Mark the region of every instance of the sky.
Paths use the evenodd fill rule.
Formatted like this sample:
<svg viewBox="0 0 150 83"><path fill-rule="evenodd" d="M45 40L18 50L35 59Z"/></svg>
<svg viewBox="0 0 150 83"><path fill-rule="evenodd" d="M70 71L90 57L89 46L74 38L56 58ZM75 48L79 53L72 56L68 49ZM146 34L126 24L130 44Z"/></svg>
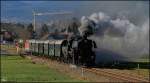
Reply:
<svg viewBox="0 0 150 83"><path fill-rule="evenodd" d="M33 17L32 15L32 11L34 10L37 12L53 12L64 11L68 11L73 13L72 15L80 18L85 15L86 16L90 15L95 12L105 12L113 16L117 16L121 14L123 14L129 17L135 18L136 20L139 19L147 18L149 16L149 12L148 5L149 7L148 1L1 1L1 20L3 21L26 22L31 22ZM138 16L137 14L138 12Z"/></svg>
<svg viewBox="0 0 150 83"><path fill-rule="evenodd" d="M1 6L1 16L2 20L9 20L24 21L31 21L32 19L32 12L33 10L37 12L55 12L64 11L75 12L75 11L80 8L77 8L81 5L77 2L69 2L61 1L57 2L51 1L2 1Z"/></svg>

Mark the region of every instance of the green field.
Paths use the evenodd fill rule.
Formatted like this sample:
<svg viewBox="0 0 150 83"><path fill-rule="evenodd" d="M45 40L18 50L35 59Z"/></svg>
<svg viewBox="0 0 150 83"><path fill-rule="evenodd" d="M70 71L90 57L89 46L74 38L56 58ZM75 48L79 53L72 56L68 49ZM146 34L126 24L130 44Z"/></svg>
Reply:
<svg viewBox="0 0 150 83"><path fill-rule="evenodd" d="M81 83L81 80L77 80L70 77L66 75L60 73L55 70L49 68L45 65L39 64L33 64L30 60L26 59L21 58L23 57L17 56L1 56L1 81L5 81L20 82L34 82L38 81L39 83L39 81L44 82L78 82L80 81Z"/></svg>

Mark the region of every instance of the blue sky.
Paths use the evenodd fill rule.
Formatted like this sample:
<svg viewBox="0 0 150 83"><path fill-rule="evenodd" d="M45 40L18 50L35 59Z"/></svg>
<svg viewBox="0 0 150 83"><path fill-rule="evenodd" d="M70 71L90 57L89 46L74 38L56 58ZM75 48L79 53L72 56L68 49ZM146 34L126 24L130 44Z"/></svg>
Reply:
<svg viewBox="0 0 150 83"><path fill-rule="evenodd" d="M31 21L32 19L32 11L34 10L40 12L56 12L63 11L76 12L77 10L78 8L79 10L80 4L77 2L69 2L61 1L57 2L53 1L2 1L1 6L1 19L4 20L9 20L24 21Z"/></svg>
<svg viewBox="0 0 150 83"><path fill-rule="evenodd" d="M111 15L116 15L120 13L121 12L125 12L124 14L129 16L132 17L136 15L136 17L140 19L143 18L147 18L149 15L149 6L148 2L142 1L139 2L139 1L103 1L1 1L1 20L4 21L12 21L27 22L31 22L32 20L32 11L35 10L39 12L50 12L65 11L69 11L73 12L73 15L80 18L80 17L84 15L86 16L91 14L95 12L104 12ZM137 14L138 12L138 16Z"/></svg>

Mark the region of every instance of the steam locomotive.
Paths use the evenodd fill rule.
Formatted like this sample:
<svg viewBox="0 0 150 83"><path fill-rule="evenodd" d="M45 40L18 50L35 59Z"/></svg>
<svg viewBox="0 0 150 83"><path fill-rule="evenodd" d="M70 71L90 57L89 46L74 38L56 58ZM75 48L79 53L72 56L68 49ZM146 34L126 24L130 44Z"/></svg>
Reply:
<svg viewBox="0 0 150 83"><path fill-rule="evenodd" d="M95 63L95 54L93 48L96 48L97 47L95 42L89 39L88 39L86 35L82 36L76 36L78 35L71 37L67 39L63 38L65 39L59 39L43 40L38 40L34 39L28 40L25 42L29 44L29 49L28 51L33 54L31 55L40 56L46 56L52 58L54 58L59 61L67 63L71 63L76 65L87 66L93 66Z"/></svg>

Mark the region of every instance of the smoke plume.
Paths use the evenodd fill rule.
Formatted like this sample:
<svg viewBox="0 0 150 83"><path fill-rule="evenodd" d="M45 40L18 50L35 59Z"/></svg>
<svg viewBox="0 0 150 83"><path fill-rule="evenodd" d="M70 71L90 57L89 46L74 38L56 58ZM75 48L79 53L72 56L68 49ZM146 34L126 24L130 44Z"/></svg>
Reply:
<svg viewBox="0 0 150 83"><path fill-rule="evenodd" d="M87 26L91 26L95 33L90 37L91 39L95 40L99 48L102 48L114 51L121 54L126 55L126 57L132 57L132 58L136 56L138 57L142 57L143 53L144 55L149 54L149 19L146 20L142 26L137 25L133 23L128 19L124 17L124 18L117 17L117 15L115 19L113 19L109 16L106 14L102 12L98 12L100 13L93 13L92 15L85 17L87 16L83 16L81 19L81 27L79 27L79 30L81 34L88 29ZM93 26L91 22L94 22L95 24L95 26Z"/></svg>

